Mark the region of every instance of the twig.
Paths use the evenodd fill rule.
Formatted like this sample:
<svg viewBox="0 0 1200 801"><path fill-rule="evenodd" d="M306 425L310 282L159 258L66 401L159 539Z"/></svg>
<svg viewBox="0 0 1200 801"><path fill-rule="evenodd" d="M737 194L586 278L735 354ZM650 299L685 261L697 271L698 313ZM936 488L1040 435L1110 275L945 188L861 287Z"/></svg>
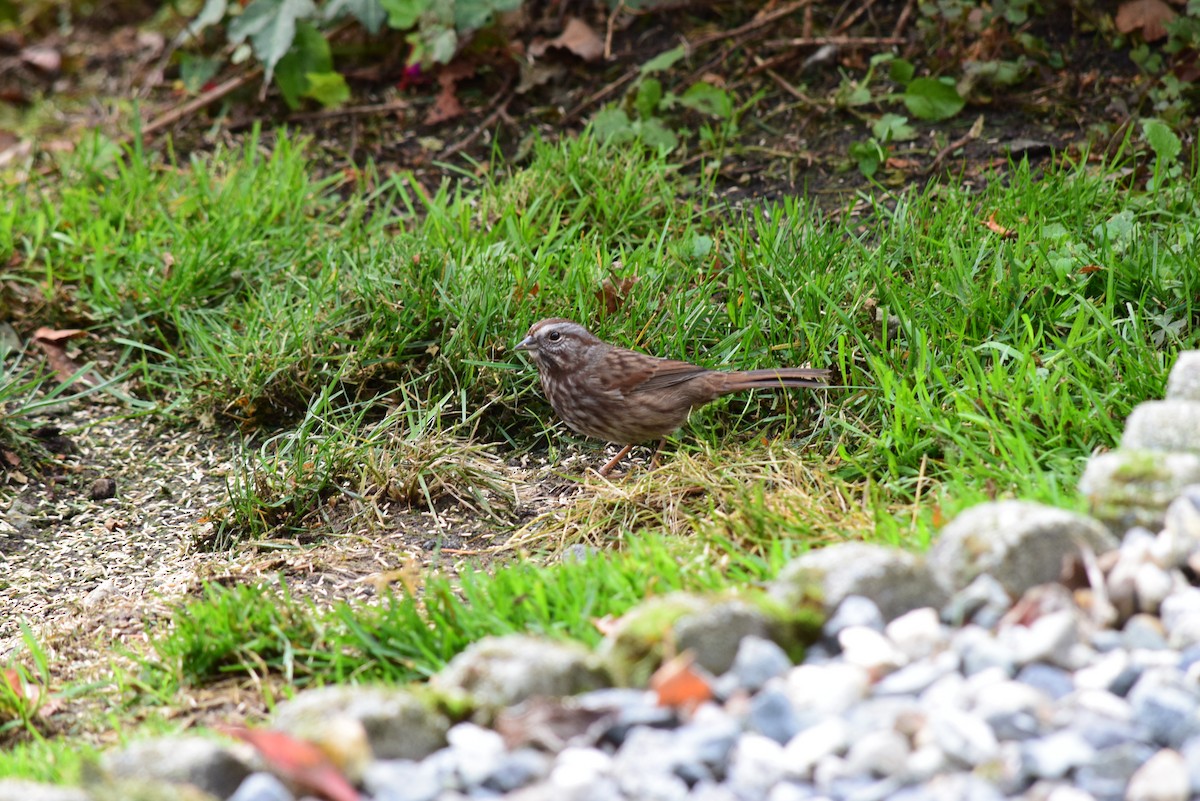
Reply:
<svg viewBox="0 0 1200 801"><path fill-rule="evenodd" d="M964 146L971 141L979 137L982 132L984 118L981 114L967 132L962 136L950 143L939 152L929 166L925 169L925 174L930 174L939 168L943 160L947 157L955 150Z"/></svg>
<svg viewBox="0 0 1200 801"><path fill-rule="evenodd" d="M812 107L821 107L823 104L803 93L772 69L767 69L766 74L783 90L798 100Z"/></svg>
<svg viewBox="0 0 1200 801"><path fill-rule="evenodd" d="M809 47L830 45L843 46L863 46L904 44L905 39L898 37L864 37L836 36L804 37L766 41L761 44L765 47L780 48Z"/></svg>
<svg viewBox="0 0 1200 801"><path fill-rule="evenodd" d="M916 4L916 0L908 0L899 17L892 33L892 37L901 37Z"/></svg>
<svg viewBox="0 0 1200 801"><path fill-rule="evenodd" d="M256 67L240 75L230 79L193 99L169 110L142 128L141 133L144 138L148 138L188 116L220 100L248 83L262 73L262 67Z"/></svg>
<svg viewBox="0 0 1200 801"><path fill-rule="evenodd" d="M357 116L403 110L411 107L411 101L407 99L400 99L382 103L331 109L318 111L292 114L287 117L287 122L304 122L317 121L348 116Z"/></svg>
<svg viewBox="0 0 1200 801"><path fill-rule="evenodd" d="M568 124L576 119L580 115L594 104L605 99L614 92L637 77L640 73L640 66L636 66L623 75L586 98L565 114L561 120L561 124Z"/></svg>
<svg viewBox="0 0 1200 801"><path fill-rule="evenodd" d="M690 47L694 48L731 38L736 38L764 27L775 21L807 6L815 0L796 0L752 20L736 28L726 31L720 31L705 35L689 43Z"/></svg>
<svg viewBox="0 0 1200 801"><path fill-rule="evenodd" d="M837 26L835 30L840 34L845 31L865 13L872 8L876 0L866 0L845 20Z"/></svg>
<svg viewBox="0 0 1200 801"><path fill-rule="evenodd" d="M504 86L497 95L497 99L490 113L463 139L447 147L438 155L438 159L445 159L467 147L472 143L499 118L506 113L507 106L515 95L515 91L509 91L515 79L510 74Z"/></svg>

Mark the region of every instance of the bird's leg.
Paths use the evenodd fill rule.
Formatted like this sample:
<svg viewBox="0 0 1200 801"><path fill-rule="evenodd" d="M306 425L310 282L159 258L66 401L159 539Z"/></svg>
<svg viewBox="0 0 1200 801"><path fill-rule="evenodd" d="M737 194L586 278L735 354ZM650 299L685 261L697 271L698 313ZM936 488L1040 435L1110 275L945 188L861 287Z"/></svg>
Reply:
<svg viewBox="0 0 1200 801"><path fill-rule="evenodd" d="M650 469L653 470L659 467L661 452L667 440L664 436L658 443L653 453L650 465Z"/></svg>
<svg viewBox="0 0 1200 801"><path fill-rule="evenodd" d="M598 474L602 476L607 476L612 470L632 449L633 445L629 444L621 450L608 462L598 470Z"/></svg>

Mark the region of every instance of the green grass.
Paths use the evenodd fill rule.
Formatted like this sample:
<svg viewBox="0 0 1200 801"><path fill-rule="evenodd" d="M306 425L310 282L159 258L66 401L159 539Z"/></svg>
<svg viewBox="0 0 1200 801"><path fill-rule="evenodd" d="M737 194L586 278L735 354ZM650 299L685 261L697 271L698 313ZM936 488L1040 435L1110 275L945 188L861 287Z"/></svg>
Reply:
<svg viewBox="0 0 1200 801"><path fill-rule="evenodd" d="M1018 163L980 189L946 185L863 198L855 214L826 215L797 200L737 213L719 207L673 165L634 148L605 149L587 137L535 145L528 164L428 190L409 177L366 172L353 184L314 179L302 145L278 133L252 139L243 150L177 164L133 149L118 160L74 163L69 180L39 187L0 206L0 286L20 286L37 304L0 294L22 334L41 324L88 326L97 341L85 347L157 414L185 426L212 421L242 429L246 444L210 549L273 536L321 536L332 495L368 512L379 498L431 509L450 500L508 527L520 502L504 462L532 453L558 458L572 437L554 424L531 367L510 350L530 324L548 315L575 317L612 342L715 366L827 365L839 373L842 385L826 392L729 398L696 414L661 471L606 483L571 467L572 500L514 528L513 544L535 556L585 541L602 552L584 563L544 569L521 562L460 580L427 576L421 602L405 597L374 607L315 612L300 599L258 604L261 588L211 589L155 641L149 679L128 682L131 693L169 700L172 688L266 669L297 685L366 678L402 680L427 676L468 643L487 634L531 630L593 642L595 617L622 612L644 595L681 587L704 590L768 578L786 556L817 543L853 537L922 547L937 521L982 498L1019 496L1079 508L1074 484L1093 450L1113 446L1132 406L1160 395L1175 353L1199 345L1200 179L1191 165L1148 193L1117 167L1150 164L1153 155L1128 152L1121 164L1071 163L1037 175ZM5 352L0 448L28 443L32 408L52 391L12 353ZM629 294L604 294L604 279L636 279ZM982 224L992 216L1013 235L1003 238Z"/></svg>

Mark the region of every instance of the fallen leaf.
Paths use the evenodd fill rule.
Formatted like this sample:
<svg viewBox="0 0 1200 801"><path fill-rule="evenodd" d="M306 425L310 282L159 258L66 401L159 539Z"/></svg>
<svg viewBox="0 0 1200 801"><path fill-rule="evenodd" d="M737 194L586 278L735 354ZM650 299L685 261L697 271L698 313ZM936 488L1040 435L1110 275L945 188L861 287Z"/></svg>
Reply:
<svg viewBox="0 0 1200 801"><path fill-rule="evenodd" d="M443 122L461 115L464 109L457 97L457 83L475 74L476 68L475 64L465 59L457 59L441 69L436 77L441 89L425 117L425 123L431 125Z"/></svg>
<svg viewBox="0 0 1200 801"><path fill-rule="evenodd" d="M1102 265L1091 264L1093 265L1087 265L1079 268L1078 272L1083 275L1087 275L1099 272L1103 270Z"/></svg>
<svg viewBox="0 0 1200 801"><path fill-rule="evenodd" d="M1164 38L1169 34L1164 26L1178 15L1162 0L1130 0L1119 7L1115 21L1117 29L1125 35L1140 29L1144 40L1148 42Z"/></svg>
<svg viewBox="0 0 1200 801"><path fill-rule="evenodd" d="M242 727L228 726L221 729L223 733L249 743L257 751L274 774L284 780L293 784L304 793L312 793L332 801L361 801L360 795L334 765L330 758L315 745L282 732L263 729L249 729Z"/></svg>
<svg viewBox="0 0 1200 801"><path fill-rule="evenodd" d="M515 286L512 294L513 300L520 302L526 298L535 298L538 294L540 290L540 284L536 282L527 289L519 285Z"/></svg>
<svg viewBox="0 0 1200 801"><path fill-rule="evenodd" d="M95 386L97 382L89 376L81 375L76 378L81 368L75 361L68 356L62 343L70 339L86 336L86 332L78 329L69 329L59 330L43 327L35 331L33 339L42 351L60 381L65 383L76 379L87 386Z"/></svg>
<svg viewBox="0 0 1200 801"><path fill-rule="evenodd" d="M20 465L20 459L18 455L12 451L8 450L0 450L0 456L7 465L11 467L16 467Z"/></svg>
<svg viewBox="0 0 1200 801"><path fill-rule="evenodd" d="M42 46L31 46L21 50L20 57L22 62L42 72L51 74L56 73L60 70L62 63L62 57L60 52L53 48Z"/></svg>
<svg viewBox="0 0 1200 801"><path fill-rule="evenodd" d="M602 635L607 636L613 633L617 628L619 620L610 614L599 618L592 618L590 621L592 624Z"/></svg>
<svg viewBox="0 0 1200 801"><path fill-rule="evenodd" d="M992 211L987 220L982 224L990 230L1003 238L1009 239L1017 237L1017 233L1014 229L1006 228L995 221L996 212Z"/></svg>
<svg viewBox="0 0 1200 801"><path fill-rule="evenodd" d="M604 41L586 22L572 16L567 21L563 31L559 36L549 40L534 40L527 50L533 57L541 57L550 48L566 49L587 62L592 62L604 57Z"/></svg>
<svg viewBox="0 0 1200 801"><path fill-rule="evenodd" d="M635 276L623 278L617 277L614 273L602 280L601 287L593 294L602 305L605 314L612 315L625 303L632 289L640 279Z"/></svg>
<svg viewBox="0 0 1200 801"><path fill-rule="evenodd" d="M693 708L713 697L712 689L708 679L693 668L694 656L690 651L686 651L663 663L650 679L650 688L655 691L660 706L676 706Z"/></svg>

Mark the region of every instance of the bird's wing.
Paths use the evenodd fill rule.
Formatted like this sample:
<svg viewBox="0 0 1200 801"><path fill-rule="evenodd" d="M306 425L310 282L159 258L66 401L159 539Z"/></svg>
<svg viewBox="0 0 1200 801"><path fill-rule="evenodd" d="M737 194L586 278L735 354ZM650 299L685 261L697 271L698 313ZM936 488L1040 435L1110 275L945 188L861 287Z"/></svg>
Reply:
<svg viewBox="0 0 1200 801"><path fill-rule="evenodd" d="M605 390L619 392L624 395L676 386L709 371L705 368L683 361L663 359L623 349L614 348L605 355L601 381L601 385Z"/></svg>

